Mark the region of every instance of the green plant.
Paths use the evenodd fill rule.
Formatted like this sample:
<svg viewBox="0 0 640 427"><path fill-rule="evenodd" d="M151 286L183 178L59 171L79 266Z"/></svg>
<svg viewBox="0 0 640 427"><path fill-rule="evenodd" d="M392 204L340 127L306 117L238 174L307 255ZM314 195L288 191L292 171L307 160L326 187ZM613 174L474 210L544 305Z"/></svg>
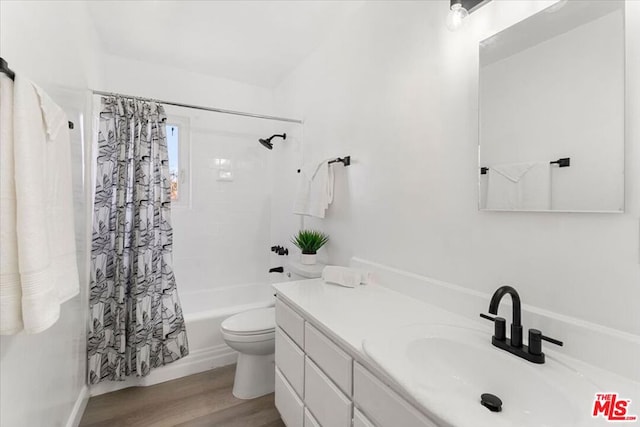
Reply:
<svg viewBox="0 0 640 427"><path fill-rule="evenodd" d="M316 254L319 249L329 240L329 236L319 231L313 230L300 230L297 235L296 235L291 238L291 242L297 246L301 250L303 254L311 255Z"/></svg>

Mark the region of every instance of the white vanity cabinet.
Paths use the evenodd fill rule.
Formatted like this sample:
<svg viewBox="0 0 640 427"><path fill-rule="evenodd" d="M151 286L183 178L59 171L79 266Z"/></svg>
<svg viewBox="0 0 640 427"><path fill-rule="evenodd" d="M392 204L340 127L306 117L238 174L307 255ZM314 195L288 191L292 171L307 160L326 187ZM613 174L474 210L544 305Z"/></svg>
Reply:
<svg viewBox="0 0 640 427"><path fill-rule="evenodd" d="M354 360L350 354L317 328L295 309L278 297L276 304L276 374L275 403L287 427L437 427L433 423L395 392L389 388L364 366Z"/></svg>

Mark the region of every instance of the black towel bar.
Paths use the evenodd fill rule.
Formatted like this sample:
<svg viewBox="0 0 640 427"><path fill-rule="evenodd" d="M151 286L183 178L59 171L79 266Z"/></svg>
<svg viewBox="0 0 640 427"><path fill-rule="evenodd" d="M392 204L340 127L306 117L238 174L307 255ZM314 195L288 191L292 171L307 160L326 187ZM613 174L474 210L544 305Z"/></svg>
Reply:
<svg viewBox="0 0 640 427"><path fill-rule="evenodd" d="M0 57L0 72L1 72L8 76L11 80L15 80L15 72L11 70L8 66L8 63L4 59ZM69 129L74 129L74 123L70 121L68 121L68 125Z"/></svg>
<svg viewBox="0 0 640 427"><path fill-rule="evenodd" d="M569 167L570 165L570 158L568 157L566 158L561 158L557 160L548 162L551 164L557 164L559 168L560 167ZM489 167L481 167L480 170L480 174L483 175L487 174Z"/></svg>
<svg viewBox="0 0 640 427"><path fill-rule="evenodd" d="M328 164L339 163L344 163L342 164L346 167L350 165L351 163L350 156L346 156L341 158L339 157L337 158L329 161ZM300 173L301 169L297 169L297 173Z"/></svg>

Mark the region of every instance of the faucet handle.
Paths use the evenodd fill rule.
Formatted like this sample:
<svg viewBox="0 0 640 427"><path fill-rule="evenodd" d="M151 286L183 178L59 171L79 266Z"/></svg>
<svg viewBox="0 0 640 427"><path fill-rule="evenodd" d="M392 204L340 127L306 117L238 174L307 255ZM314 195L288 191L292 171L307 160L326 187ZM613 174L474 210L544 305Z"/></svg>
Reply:
<svg viewBox="0 0 640 427"><path fill-rule="evenodd" d="M542 335L541 331L537 329L529 329L529 353L534 355L538 355L542 354L542 348L541 341L544 340L559 346L563 346L563 342L547 336Z"/></svg>
<svg viewBox="0 0 640 427"><path fill-rule="evenodd" d="M480 317L494 322L494 338L500 341L504 341L506 338L506 321L504 318L497 316L493 317L483 313L480 313Z"/></svg>
<svg viewBox="0 0 640 427"><path fill-rule="evenodd" d="M541 335L541 339L543 340L559 346L563 346L563 342L561 341L547 336Z"/></svg>

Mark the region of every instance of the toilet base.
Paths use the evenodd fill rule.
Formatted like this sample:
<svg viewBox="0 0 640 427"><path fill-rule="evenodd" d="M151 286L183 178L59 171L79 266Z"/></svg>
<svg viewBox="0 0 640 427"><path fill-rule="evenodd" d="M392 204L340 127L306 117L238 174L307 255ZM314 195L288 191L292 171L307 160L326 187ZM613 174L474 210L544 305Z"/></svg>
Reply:
<svg viewBox="0 0 640 427"><path fill-rule="evenodd" d="M238 357L232 394L239 399L250 399L259 397L274 392L275 384L275 353L264 355L253 355L240 353Z"/></svg>

